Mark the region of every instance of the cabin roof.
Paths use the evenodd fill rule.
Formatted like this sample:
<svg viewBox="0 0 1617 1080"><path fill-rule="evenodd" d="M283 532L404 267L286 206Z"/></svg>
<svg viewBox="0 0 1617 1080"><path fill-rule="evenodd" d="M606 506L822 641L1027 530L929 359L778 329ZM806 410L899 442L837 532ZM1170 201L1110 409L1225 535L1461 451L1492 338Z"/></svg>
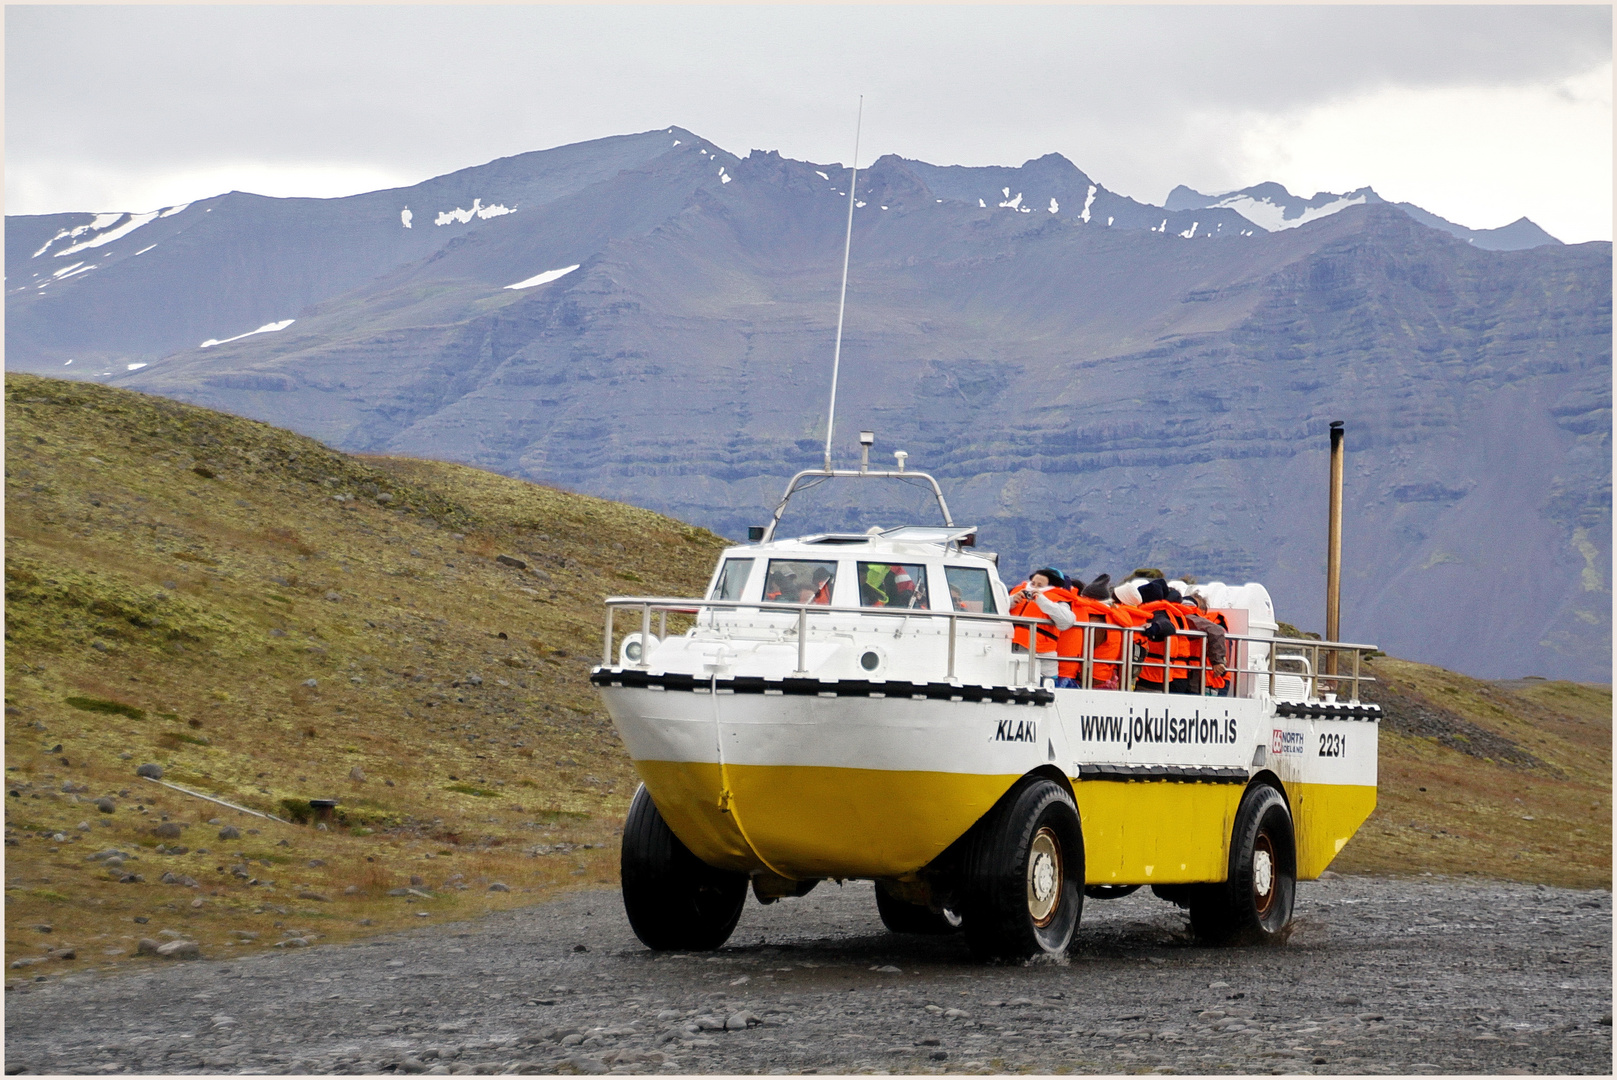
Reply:
<svg viewBox="0 0 1617 1080"><path fill-rule="evenodd" d="M756 557L760 555L795 555L824 559L838 557L845 553L860 557L876 556L960 560L976 563L997 561L992 554L954 545L976 533L976 527L941 527L902 526L871 533L829 532L773 540L766 544L739 545L726 550L725 557Z"/></svg>

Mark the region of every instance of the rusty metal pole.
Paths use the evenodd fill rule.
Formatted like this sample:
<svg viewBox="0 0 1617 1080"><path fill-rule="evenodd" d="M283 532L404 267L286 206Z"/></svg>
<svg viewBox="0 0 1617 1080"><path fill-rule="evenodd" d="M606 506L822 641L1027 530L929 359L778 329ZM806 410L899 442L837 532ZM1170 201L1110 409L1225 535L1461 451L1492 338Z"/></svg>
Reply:
<svg viewBox="0 0 1617 1080"><path fill-rule="evenodd" d="M1334 420L1330 425L1330 477L1328 527L1326 618L1325 639L1331 642L1340 641L1340 623L1341 518L1344 463L1344 422ZM1336 650L1330 650L1325 658L1327 675L1337 674Z"/></svg>

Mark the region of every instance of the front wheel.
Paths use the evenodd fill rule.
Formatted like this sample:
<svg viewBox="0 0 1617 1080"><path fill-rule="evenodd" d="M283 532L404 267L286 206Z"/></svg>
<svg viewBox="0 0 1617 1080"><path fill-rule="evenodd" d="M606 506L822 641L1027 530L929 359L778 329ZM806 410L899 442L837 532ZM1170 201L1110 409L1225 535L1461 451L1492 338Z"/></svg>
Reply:
<svg viewBox="0 0 1617 1080"><path fill-rule="evenodd" d="M625 823L621 861L622 896L628 920L637 937L653 950L709 950L719 948L733 932L743 908L748 882L747 875L712 868L697 858L668 827L643 784L637 790Z"/></svg>
<svg viewBox="0 0 1617 1080"><path fill-rule="evenodd" d="M1257 784L1246 792L1239 807L1232 835L1228 881L1220 884L1194 886L1190 906L1192 928L1198 937L1210 943L1261 943L1278 939L1290 922L1296 889L1296 856L1292 821L1283 796L1271 786Z"/></svg>
<svg viewBox="0 0 1617 1080"><path fill-rule="evenodd" d="M1071 943L1081 918L1085 870L1083 842L1078 812L1069 791L1048 779L1037 777L1021 781L977 826L966 856L962 915L968 942L974 954L982 958L1022 959L1038 955L1064 956Z"/></svg>

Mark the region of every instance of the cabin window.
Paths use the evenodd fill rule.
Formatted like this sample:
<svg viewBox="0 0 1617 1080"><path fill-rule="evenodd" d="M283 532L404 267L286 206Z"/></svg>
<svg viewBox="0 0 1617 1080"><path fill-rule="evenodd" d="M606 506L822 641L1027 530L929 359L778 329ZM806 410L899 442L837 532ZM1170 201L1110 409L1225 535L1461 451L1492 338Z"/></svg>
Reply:
<svg viewBox="0 0 1617 1080"><path fill-rule="evenodd" d="M775 601L785 603L807 603L830 604L838 564L833 561L775 559L770 561L762 598L766 601Z"/></svg>
<svg viewBox="0 0 1617 1080"><path fill-rule="evenodd" d="M739 600L750 576L755 560L749 558L735 559L726 559L709 599L731 601Z"/></svg>
<svg viewBox="0 0 1617 1080"><path fill-rule="evenodd" d="M998 614L987 570L978 568L946 566L945 573L949 589L953 610L979 613Z"/></svg>
<svg viewBox="0 0 1617 1080"><path fill-rule="evenodd" d="M860 605L866 607L898 607L910 609L929 609L926 567L919 564L892 564L877 562L858 562L857 567Z"/></svg>

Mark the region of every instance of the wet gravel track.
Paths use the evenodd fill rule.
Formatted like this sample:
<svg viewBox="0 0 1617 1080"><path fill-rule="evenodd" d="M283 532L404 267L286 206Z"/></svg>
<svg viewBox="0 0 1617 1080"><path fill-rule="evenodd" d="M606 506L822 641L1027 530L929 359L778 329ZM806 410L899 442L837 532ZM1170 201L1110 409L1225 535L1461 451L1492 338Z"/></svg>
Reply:
<svg viewBox="0 0 1617 1080"><path fill-rule="evenodd" d="M1212 950L1189 941L1184 913L1142 891L1122 900L1087 902L1078 947L1068 962L983 967L970 961L960 938L895 937L882 930L869 884L823 885L807 898L748 908L728 947L715 954L657 955L633 939L615 891L581 892L538 907L384 937L367 943L165 964L130 973L68 977L6 994L6 1071L36 1073L324 1072L577 1073L945 1072L1611 1073L1611 894L1476 881L1337 878L1299 886L1296 931L1284 947Z"/></svg>

